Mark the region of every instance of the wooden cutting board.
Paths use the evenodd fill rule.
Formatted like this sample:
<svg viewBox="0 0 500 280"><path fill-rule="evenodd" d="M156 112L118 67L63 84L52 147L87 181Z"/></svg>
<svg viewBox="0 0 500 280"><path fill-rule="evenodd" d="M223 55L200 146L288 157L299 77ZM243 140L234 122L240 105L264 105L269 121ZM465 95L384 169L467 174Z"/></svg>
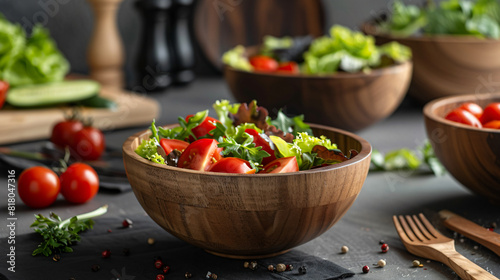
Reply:
<svg viewBox="0 0 500 280"><path fill-rule="evenodd" d="M86 108L82 108L81 114L85 117L91 117L94 121L94 125L104 131L120 128L150 124L153 119L158 117L160 112L159 104L154 100L145 96L121 90L105 88L101 88L100 95L114 100L118 105L116 109ZM0 145L34 140L47 139L50 137L52 126L59 121L64 119L64 114L70 112L71 108L66 106L31 109L23 109L7 108L0 110Z"/></svg>

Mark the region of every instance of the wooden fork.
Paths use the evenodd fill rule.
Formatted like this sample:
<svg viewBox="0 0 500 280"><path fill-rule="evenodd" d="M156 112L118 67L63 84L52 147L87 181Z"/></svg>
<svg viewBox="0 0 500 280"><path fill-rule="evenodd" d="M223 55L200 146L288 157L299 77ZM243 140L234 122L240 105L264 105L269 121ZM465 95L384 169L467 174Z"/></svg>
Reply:
<svg viewBox="0 0 500 280"><path fill-rule="evenodd" d="M414 215L412 216L406 215L405 217L401 216L397 217L393 215L393 221L397 231L403 243L408 251L413 254L421 257L430 259L441 262L449 267L453 270L464 280L489 280L498 279L474 263L457 252L454 245L454 240L446 237L440 234L425 217L421 212L418 216Z"/></svg>

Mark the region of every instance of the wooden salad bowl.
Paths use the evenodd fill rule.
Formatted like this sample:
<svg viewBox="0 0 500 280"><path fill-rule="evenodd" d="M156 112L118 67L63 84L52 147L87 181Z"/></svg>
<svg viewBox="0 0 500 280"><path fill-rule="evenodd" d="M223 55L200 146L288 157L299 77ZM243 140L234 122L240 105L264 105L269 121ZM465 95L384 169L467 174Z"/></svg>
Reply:
<svg viewBox="0 0 500 280"><path fill-rule="evenodd" d="M488 39L481 39L470 36L452 36L448 35L411 37L403 38L382 34L377 34L374 27L366 24L363 28L366 33L375 37L377 44L381 44L391 41L395 41L412 48L414 68L409 94L423 104L437 98L455 95L464 95L472 93L491 93L500 92L500 49L500 40Z"/></svg>
<svg viewBox="0 0 500 280"><path fill-rule="evenodd" d="M327 125L350 131L358 131L371 125L389 116L398 108L406 94L410 81L412 70L412 61L400 64L373 70L368 73L348 73L342 72L326 75L292 75L275 73L269 74L265 73L241 71L228 66L224 69L225 79L233 95L237 101L247 103L253 100L258 100L258 104L268 109L270 113L275 113L281 108L285 113L293 115L304 114L305 121L315 123Z"/></svg>
<svg viewBox="0 0 500 280"><path fill-rule="evenodd" d="M473 94L440 98L425 105L424 112L426 131L437 157L452 176L463 185L475 193L480 195L495 203L500 203L500 130L496 129L477 128L463 124L445 120L445 115L465 102L474 102L483 107L492 102L500 102L500 94Z"/></svg>
<svg viewBox="0 0 500 280"><path fill-rule="evenodd" d="M165 230L180 239L214 254L225 257L247 259L267 257L283 253L294 247L314 239L329 229L346 213L357 197L366 178L370 164L371 146L367 141L358 136L348 132L320 125L311 125L316 135L326 135L343 151L354 149L360 153L348 161L338 164L306 171L277 174L233 174L196 171L153 163L137 155L134 151L141 141L151 136L149 131L140 132L128 138L123 145L123 154L125 167L129 181L136 197L149 216Z"/></svg>

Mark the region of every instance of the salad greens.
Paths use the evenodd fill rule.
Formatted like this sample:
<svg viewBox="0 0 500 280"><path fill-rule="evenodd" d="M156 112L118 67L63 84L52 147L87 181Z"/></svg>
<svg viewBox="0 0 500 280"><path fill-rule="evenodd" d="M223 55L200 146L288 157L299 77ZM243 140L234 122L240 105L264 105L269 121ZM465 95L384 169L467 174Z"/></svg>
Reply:
<svg viewBox="0 0 500 280"><path fill-rule="evenodd" d="M412 5L405 5L399 0L395 0L392 8L391 15L388 21L382 22L379 26L380 31L391 35L404 37L416 34L421 30L424 34L433 35L440 35L444 34L453 35L470 35L482 38L487 38L500 39L500 5L497 0L448 0L440 2L439 5L431 1L426 6L422 8Z"/></svg>
<svg viewBox="0 0 500 280"><path fill-rule="evenodd" d="M25 32L19 24L12 24L0 14L0 79L6 81L13 87L23 85L58 81L62 80L69 70L69 64L62 54L57 48L56 44L50 37L48 31L39 24L35 25L29 38L27 38Z"/></svg>

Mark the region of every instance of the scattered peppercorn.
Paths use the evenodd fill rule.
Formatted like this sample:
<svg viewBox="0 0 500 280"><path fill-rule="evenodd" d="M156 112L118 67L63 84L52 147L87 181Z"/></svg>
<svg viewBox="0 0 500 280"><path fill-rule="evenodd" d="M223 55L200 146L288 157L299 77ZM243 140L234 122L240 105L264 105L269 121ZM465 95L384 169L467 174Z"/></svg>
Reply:
<svg viewBox="0 0 500 280"><path fill-rule="evenodd" d="M155 243L155 239L153 238L148 238L147 242L149 245L153 245Z"/></svg>
<svg viewBox="0 0 500 280"><path fill-rule="evenodd" d="M272 264L267 267L268 271L269 271L273 272L275 268L274 267Z"/></svg>
<svg viewBox="0 0 500 280"><path fill-rule="evenodd" d="M218 278L217 274L212 273L211 278L215 280L218 279Z"/></svg>
<svg viewBox="0 0 500 280"><path fill-rule="evenodd" d="M389 246L385 243L381 245L381 249L383 253L385 253L389 250Z"/></svg>
<svg viewBox="0 0 500 280"><path fill-rule="evenodd" d="M243 267L245 268L249 268L249 263L250 262L246 261L243 263Z"/></svg>
<svg viewBox="0 0 500 280"><path fill-rule="evenodd" d="M348 252L349 250L350 249L346 246L342 246L341 248L341 252L344 254Z"/></svg>
<svg viewBox="0 0 500 280"><path fill-rule="evenodd" d="M257 262L255 261L251 261L253 262L250 262L249 268L252 270L256 270L257 268Z"/></svg>
<svg viewBox="0 0 500 280"><path fill-rule="evenodd" d="M154 264L155 268L157 269L161 269L163 267L163 263L162 260L159 259L155 261Z"/></svg>
<svg viewBox="0 0 500 280"><path fill-rule="evenodd" d="M169 272L170 268L170 266L164 266L163 269L163 273L165 274Z"/></svg>
<svg viewBox="0 0 500 280"><path fill-rule="evenodd" d="M113 231L110 229L108 229L107 232L110 233Z"/></svg>
<svg viewBox="0 0 500 280"><path fill-rule="evenodd" d="M111 251L108 249L106 250L101 253L103 259L104 258L109 258L111 255Z"/></svg>
<svg viewBox="0 0 500 280"><path fill-rule="evenodd" d="M130 252L131 251L127 248L125 248L122 250L122 254L125 256L129 256Z"/></svg>
<svg viewBox="0 0 500 280"><path fill-rule="evenodd" d="M164 280L165 278L165 276L161 274L159 274L156 276L156 280Z"/></svg>
<svg viewBox="0 0 500 280"><path fill-rule="evenodd" d="M58 262L61 258L62 257L58 254L55 254L52 259L53 259L54 262Z"/></svg>
<svg viewBox="0 0 500 280"><path fill-rule="evenodd" d="M413 260L412 265L415 267L417 267L421 264L419 260Z"/></svg>
<svg viewBox="0 0 500 280"><path fill-rule="evenodd" d="M287 264L286 267L286 271L292 271L293 269L293 265L289 264Z"/></svg>
<svg viewBox="0 0 500 280"><path fill-rule="evenodd" d="M386 261L382 259L381 259L377 262L377 266L380 267L385 267L386 265Z"/></svg>
<svg viewBox="0 0 500 280"><path fill-rule="evenodd" d="M192 274L190 272L186 272L184 276L185 276L186 279L188 279L192 277Z"/></svg>
<svg viewBox="0 0 500 280"><path fill-rule="evenodd" d="M131 220L127 218L126 220L125 218L122 222L122 226L125 228L133 227L132 226L133 222L131 221L133 220Z"/></svg>
<svg viewBox="0 0 500 280"><path fill-rule="evenodd" d="M284 264L279 263L281 264L277 264L276 269L277 272L284 272L286 269L286 265Z"/></svg>
<svg viewBox="0 0 500 280"><path fill-rule="evenodd" d="M370 269L369 266L365 265L365 267L364 265L362 269L363 273L365 273L365 274L369 272Z"/></svg>
<svg viewBox="0 0 500 280"><path fill-rule="evenodd" d="M91 266L91 270L94 272L96 272L100 270L100 266L96 264L94 264Z"/></svg>
<svg viewBox="0 0 500 280"><path fill-rule="evenodd" d="M307 272L307 268L304 264L304 266L300 266L298 269L299 274L306 274Z"/></svg>

